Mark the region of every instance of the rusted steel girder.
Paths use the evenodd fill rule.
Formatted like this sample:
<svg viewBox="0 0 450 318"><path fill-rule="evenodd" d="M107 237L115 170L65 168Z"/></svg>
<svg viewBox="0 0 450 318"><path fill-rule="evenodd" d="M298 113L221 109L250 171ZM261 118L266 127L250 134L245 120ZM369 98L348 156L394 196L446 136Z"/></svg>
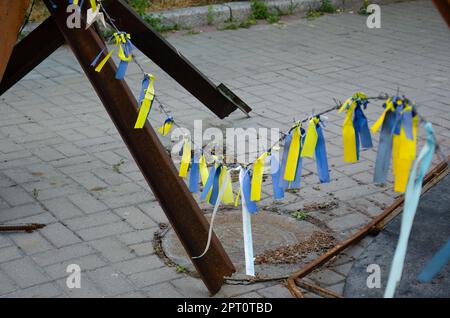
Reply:
<svg viewBox="0 0 450 318"><path fill-rule="evenodd" d="M247 115L252 109L223 84L216 86L175 48L155 31L122 0L109 0L102 3L113 17L115 25L131 34L133 44L187 90L220 118L226 117L232 112L238 108ZM55 33L57 28L53 20L49 18L17 45L4 78L0 85L0 95L5 92L64 43L61 35Z"/></svg>
<svg viewBox="0 0 450 318"><path fill-rule="evenodd" d="M42 23L15 46L10 60L8 64L3 78L0 82L0 96L43 61L65 42L63 37L57 28L53 20L49 18Z"/></svg>
<svg viewBox="0 0 450 318"><path fill-rule="evenodd" d="M143 129L134 129L134 125L138 112L137 102L125 81L115 79L116 67L111 59L106 63L102 71L98 73L90 66L91 62L101 49L106 45L92 28L68 29L66 25L67 14L65 8L67 4L67 0L44 0L58 28L75 55L101 100L144 176L162 207L189 256L211 294L215 294L221 287L225 276L229 276L236 270L215 234L209 251L203 258L192 260L192 256L201 255L208 237L208 222L184 183L179 177L176 169L148 121ZM52 2L57 5L57 9L52 7ZM86 24L84 20L82 26Z"/></svg>
<svg viewBox="0 0 450 318"><path fill-rule="evenodd" d="M19 31L24 19L24 16L29 4L29 0L12 1L8 0L0 0L0 71L0 82L3 77L4 73L12 52L14 46L17 40Z"/></svg>
<svg viewBox="0 0 450 318"><path fill-rule="evenodd" d="M450 0L433 0L434 3L437 8L440 12L442 16L450 28Z"/></svg>

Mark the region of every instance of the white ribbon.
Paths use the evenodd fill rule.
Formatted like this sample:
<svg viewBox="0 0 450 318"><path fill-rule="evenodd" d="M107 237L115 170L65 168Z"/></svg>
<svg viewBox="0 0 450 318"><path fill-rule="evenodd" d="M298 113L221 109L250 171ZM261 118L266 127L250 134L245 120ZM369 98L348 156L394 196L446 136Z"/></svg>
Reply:
<svg viewBox="0 0 450 318"><path fill-rule="evenodd" d="M209 231L208 236L207 244L203 253L199 256L192 257L192 259L198 259L202 257L208 252L212 238L214 220L221 202L222 200L223 195L226 189L228 181L230 177L230 171L236 170L240 168L233 168L235 169L227 170L227 171L222 182L222 185L219 191L217 199L214 207L213 212L211 219Z"/></svg>
<svg viewBox="0 0 450 318"><path fill-rule="evenodd" d="M246 270L246 274L250 276L255 276L254 262L253 245L252 234L251 215L248 211L243 190L243 184L244 178L246 171L240 167L239 179L241 192L242 210L243 232L244 246L245 260Z"/></svg>

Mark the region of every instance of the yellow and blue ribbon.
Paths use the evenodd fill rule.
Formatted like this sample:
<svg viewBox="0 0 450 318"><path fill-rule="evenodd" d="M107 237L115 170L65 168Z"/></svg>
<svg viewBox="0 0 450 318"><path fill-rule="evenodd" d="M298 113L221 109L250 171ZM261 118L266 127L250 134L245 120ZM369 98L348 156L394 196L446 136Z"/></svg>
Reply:
<svg viewBox="0 0 450 318"><path fill-rule="evenodd" d="M115 32L111 38L114 38L116 47L118 50L118 56L120 60L119 66L116 72L115 78L120 80L124 78L128 65L128 64L132 59L132 52L134 48L132 43L130 34L123 32ZM96 66L95 71L100 72L106 63L110 58L115 50L115 49L111 50L101 62L97 65L98 62L103 53L106 49L106 46L94 59L90 66Z"/></svg>
<svg viewBox="0 0 450 318"><path fill-rule="evenodd" d="M141 89L139 99L139 104L140 106L138 116L135 125L134 129L142 129L144 126L150 112L151 111L155 96L155 92L154 85L155 77L149 73L145 73L142 82Z"/></svg>
<svg viewBox="0 0 450 318"><path fill-rule="evenodd" d="M319 116L315 116L310 120L308 129L306 132L305 140L302 149L301 153L301 157L311 157L311 158L315 155L318 176L321 183L326 183L330 182L330 178L328 164L326 148L325 140L322 127L321 126L322 122Z"/></svg>
<svg viewBox="0 0 450 318"><path fill-rule="evenodd" d="M383 106L384 110L382 114L376 122L372 125L371 130L374 134L381 128L380 136L375 166L374 179L374 183L378 183L381 184L386 182L389 169L392 152L393 136L393 131L397 115L396 107L393 105L398 103L398 97L392 97L387 100Z"/></svg>
<svg viewBox="0 0 450 318"><path fill-rule="evenodd" d="M368 125L367 119L362 111L367 107L368 101L367 96L363 93L359 92L354 94L351 98L347 99L340 109L339 112L346 110L346 116L344 122L342 131L343 135L344 161L347 162L355 162L359 160L360 148L373 148L372 140Z"/></svg>
<svg viewBox="0 0 450 318"><path fill-rule="evenodd" d="M174 120L172 116L168 116L166 120L165 120L163 124L158 130L161 135L166 136L170 131L174 124Z"/></svg>

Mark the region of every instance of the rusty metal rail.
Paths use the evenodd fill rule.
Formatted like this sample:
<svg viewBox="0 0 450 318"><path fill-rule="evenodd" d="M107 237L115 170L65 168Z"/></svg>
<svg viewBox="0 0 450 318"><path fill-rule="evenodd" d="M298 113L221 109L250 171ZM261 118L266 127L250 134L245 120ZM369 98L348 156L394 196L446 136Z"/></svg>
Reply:
<svg viewBox="0 0 450 318"><path fill-rule="evenodd" d="M25 232L30 233L34 231L45 227L47 225L43 224L35 223L32 223L28 224L12 224L10 225L0 224L0 232L20 232L24 231Z"/></svg>
<svg viewBox="0 0 450 318"><path fill-rule="evenodd" d="M292 295L297 298L302 298L304 297L299 287L316 292L316 293L325 297L338 297L335 293L324 288L311 283L300 280L305 277L310 273L327 262L350 246L362 240L365 236L378 233L392 219L401 212L404 201L404 196L400 196L392 205L387 208L377 217L371 222L347 239L338 244L334 247L311 262L301 269L290 276L287 281L287 286ZM448 173L448 161L444 161L439 164L431 171L426 175L423 181L423 187L422 194L426 192L435 184Z"/></svg>

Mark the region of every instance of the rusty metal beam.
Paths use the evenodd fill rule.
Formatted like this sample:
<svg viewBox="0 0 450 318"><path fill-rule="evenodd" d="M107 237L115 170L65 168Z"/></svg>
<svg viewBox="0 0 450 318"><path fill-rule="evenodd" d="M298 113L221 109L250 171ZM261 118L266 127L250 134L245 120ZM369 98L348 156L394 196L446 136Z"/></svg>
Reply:
<svg viewBox="0 0 450 318"><path fill-rule="evenodd" d="M232 112L238 108L247 115L252 109L223 84L216 86L200 71L182 55L167 41L156 32L122 0L103 1L106 9L113 15L115 25L132 35L132 41L146 56L152 60L174 79L220 118L226 117ZM63 44L63 37L55 32L57 28L53 20L49 18L17 45L4 78L0 85L0 96L59 47Z"/></svg>
<svg viewBox="0 0 450 318"><path fill-rule="evenodd" d="M0 81L3 76L14 46L17 40L19 31L24 19L24 16L29 5L29 0L17 0L13 1L5 0L0 0L0 44Z"/></svg>
<svg viewBox="0 0 450 318"><path fill-rule="evenodd" d="M133 129L138 112L138 105L131 91L124 80L115 80L116 67L112 60L107 61L101 73L97 73L90 65L92 60L105 45L96 32L92 29L68 29L66 25L67 14L65 10L67 0L44 0L58 28L75 55L101 100L133 157L162 207L189 256L201 255L208 237L208 222L184 183L179 177L176 169L148 121L143 129ZM215 234L211 246L207 254L202 258L192 260L203 281L213 295L220 289L223 282L224 276L229 276L236 270ZM52 8L51 2L56 4L58 8Z"/></svg>
<svg viewBox="0 0 450 318"><path fill-rule="evenodd" d="M450 28L450 0L433 0L434 3L437 8L448 25Z"/></svg>
<svg viewBox="0 0 450 318"><path fill-rule="evenodd" d="M112 17L118 28L132 35L132 41L134 45L200 101L220 118L226 117L237 108L241 109L244 113L248 114L252 109L241 100L228 89L221 89L224 85L217 87L191 63L175 48L157 32L153 31L149 24L144 21L141 17L122 0L110 0L104 2L105 7Z"/></svg>
<svg viewBox="0 0 450 318"><path fill-rule="evenodd" d="M7 67L3 78L0 83L0 96L43 61L65 42L64 38L58 30L53 20L49 18L42 23L15 46L10 60Z"/></svg>

